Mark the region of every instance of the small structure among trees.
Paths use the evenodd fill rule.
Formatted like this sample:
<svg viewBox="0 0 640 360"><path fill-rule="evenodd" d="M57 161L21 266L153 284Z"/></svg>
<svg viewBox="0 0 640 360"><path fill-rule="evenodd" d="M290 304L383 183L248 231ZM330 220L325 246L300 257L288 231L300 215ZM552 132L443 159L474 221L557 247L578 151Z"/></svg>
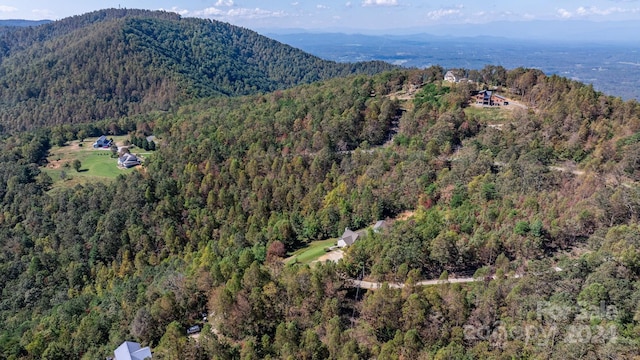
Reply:
<svg viewBox="0 0 640 360"><path fill-rule="evenodd" d="M444 77L444 82L456 83L467 80L464 76L464 74L461 74L460 71L454 70L450 70L448 71L447 71Z"/></svg>
<svg viewBox="0 0 640 360"><path fill-rule="evenodd" d="M351 245L359 238L360 234L349 229L350 228L345 228L345 230L343 234L340 238L337 243L337 246L342 248Z"/></svg>

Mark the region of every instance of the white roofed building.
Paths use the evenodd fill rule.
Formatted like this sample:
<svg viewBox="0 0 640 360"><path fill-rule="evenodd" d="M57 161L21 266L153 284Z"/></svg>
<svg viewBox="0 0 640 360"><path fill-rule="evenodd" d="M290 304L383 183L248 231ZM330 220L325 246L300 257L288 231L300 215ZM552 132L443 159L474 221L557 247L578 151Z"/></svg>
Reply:
<svg viewBox="0 0 640 360"><path fill-rule="evenodd" d="M151 350L148 346L143 348L140 344L135 342L125 341L114 351L115 360L141 360L148 359L152 358Z"/></svg>

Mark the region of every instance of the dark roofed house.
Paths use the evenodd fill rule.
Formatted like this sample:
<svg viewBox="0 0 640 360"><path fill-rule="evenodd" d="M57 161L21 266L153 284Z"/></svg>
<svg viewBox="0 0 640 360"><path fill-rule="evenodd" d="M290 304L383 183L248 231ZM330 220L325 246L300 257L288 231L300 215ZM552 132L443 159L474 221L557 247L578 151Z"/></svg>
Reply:
<svg viewBox="0 0 640 360"><path fill-rule="evenodd" d="M493 105L492 100L492 91L488 90L481 90L476 96L476 103L480 105L487 106L491 106Z"/></svg>
<svg viewBox="0 0 640 360"><path fill-rule="evenodd" d="M475 97L476 104L484 106L494 106L509 105L509 99L497 94L493 91L487 90L480 91L472 91L471 95Z"/></svg>
<svg viewBox="0 0 640 360"><path fill-rule="evenodd" d="M353 231L348 228L345 228L345 230L343 234L338 241L337 244L338 247L344 247L352 245L358 238L360 235L356 232Z"/></svg>
<svg viewBox="0 0 640 360"><path fill-rule="evenodd" d="M120 166L126 168L130 168L141 164L141 162L139 158L133 154L129 153L123 153L118 159L118 166Z"/></svg>
<svg viewBox="0 0 640 360"><path fill-rule="evenodd" d="M108 148L112 145L112 141L108 139L107 139L105 135L103 135L98 138L98 140L93 144L93 148Z"/></svg>

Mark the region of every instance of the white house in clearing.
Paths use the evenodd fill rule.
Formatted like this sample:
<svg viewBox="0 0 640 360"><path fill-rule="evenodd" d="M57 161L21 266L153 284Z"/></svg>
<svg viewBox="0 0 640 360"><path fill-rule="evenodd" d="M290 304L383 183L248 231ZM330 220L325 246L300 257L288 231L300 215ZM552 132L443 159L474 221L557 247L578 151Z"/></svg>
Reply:
<svg viewBox="0 0 640 360"><path fill-rule="evenodd" d="M125 167L123 168L128 168L142 164L139 158L133 154L129 153L123 153L118 159L118 166Z"/></svg>
<svg viewBox="0 0 640 360"><path fill-rule="evenodd" d="M349 229L350 228L345 228L345 231L338 241L337 246L341 248L352 245L358 238L360 234Z"/></svg>
<svg viewBox="0 0 640 360"><path fill-rule="evenodd" d="M355 232L346 227L344 232L337 242L337 248L343 248L349 246L356 242L360 237L366 236L367 233L365 229ZM387 226L387 222L384 220L380 220L375 223L372 228L374 233L381 233Z"/></svg>

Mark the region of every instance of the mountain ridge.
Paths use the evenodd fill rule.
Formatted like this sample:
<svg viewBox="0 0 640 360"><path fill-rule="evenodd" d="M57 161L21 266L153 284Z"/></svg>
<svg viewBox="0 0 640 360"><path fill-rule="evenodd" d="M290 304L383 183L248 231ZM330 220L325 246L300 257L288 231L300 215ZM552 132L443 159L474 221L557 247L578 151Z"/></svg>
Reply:
<svg viewBox="0 0 640 360"><path fill-rule="evenodd" d="M5 20L0 20L0 26L9 27L20 27L37 26L45 24L52 22L52 20L42 19L44 20L37 20L15 19L7 19Z"/></svg>
<svg viewBox="0 0 640 360"><path fill-rule="evenodd" d="M0 97L3 106L0 112L0 123L7 130L13 131L69 123L79 123L143 113L154 110L164 110L195 97L244 95L275 90L338 76L359 73L374 73L392 68L389 64L379 62L344 64L324 60L246 29L216 21L192 18L183 18L176 14L158 11L108 9L65 19L33 28L26 28L3 33L0 39Z"/></svg>
<svg viewBox="0 0 640 360"><path fill-rule="evenodd" d="M495 36L518 40L554 42L607 43L631 43L638 44L639 40L628 35L640 32L640 24L633 21L609 22L601 22L578 20L532 20L530 21L497 21L486 23L470 23L440 24L417 27L376 29L350 28L331 28L315 29L293 28L260 28L255 30L261 33L281 35L285 34L300 33L314 34L321 33L335 33L358 34L376 36L390 35L395 36L410 36L416 34L428 34L432 36L451 37L474 36L482 37L487 36Z"/></svg>

